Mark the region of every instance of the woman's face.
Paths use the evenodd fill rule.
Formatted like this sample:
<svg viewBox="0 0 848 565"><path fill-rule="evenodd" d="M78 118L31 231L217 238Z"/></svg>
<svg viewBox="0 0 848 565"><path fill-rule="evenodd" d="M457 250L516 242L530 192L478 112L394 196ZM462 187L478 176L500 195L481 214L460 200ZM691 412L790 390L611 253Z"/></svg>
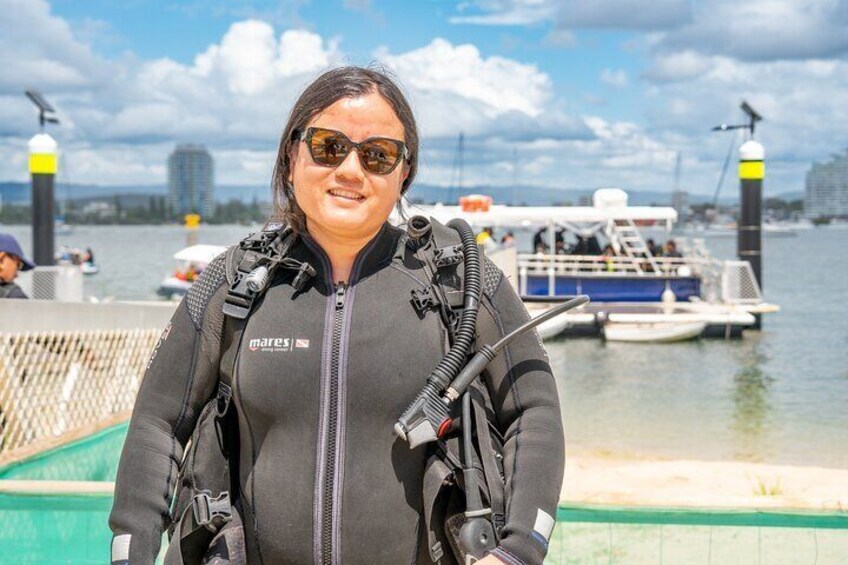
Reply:
<svg viewBox="0 0 848 565"><path fill-rule="evenodd" d="M390 174L382 175L363 170L357 151L352 151L336 169L314 163L306 144L301 141L293 144L291 159L292 164L290 177L297 202L307 218L307 229L314 237L317 232L337 240L353 240L370 239L388 218L393 207L399 199L402 184L409 170L402 162ZM404 141L404 128L390 105L382 96L375 92L356 98L344 98L334 103L312 119L306 126L325 128L341 132L355 143L373 137L386 137Z"/></svg>

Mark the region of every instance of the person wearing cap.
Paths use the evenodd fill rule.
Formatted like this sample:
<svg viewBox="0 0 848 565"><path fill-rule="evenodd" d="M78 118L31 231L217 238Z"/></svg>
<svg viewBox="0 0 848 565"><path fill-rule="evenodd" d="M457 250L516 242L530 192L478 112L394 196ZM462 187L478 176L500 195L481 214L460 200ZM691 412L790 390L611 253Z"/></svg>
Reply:
<svg viewBox="0 0 848 565"><path fill-rule="evenodd" d="M17 276L18 272L33 269L35 265L29 260L25 256L20 246L14 237L9 234L0 234L0 298L21 298L26 299L28 297L18 285L13 282Z"/></svg>

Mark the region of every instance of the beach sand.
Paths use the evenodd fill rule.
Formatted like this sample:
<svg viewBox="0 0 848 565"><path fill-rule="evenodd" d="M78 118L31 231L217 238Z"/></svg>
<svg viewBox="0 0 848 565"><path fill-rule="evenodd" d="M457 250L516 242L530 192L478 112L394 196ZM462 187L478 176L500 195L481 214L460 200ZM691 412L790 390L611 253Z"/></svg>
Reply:
<svg viewBox="0 0 848 565"><path fill-rule="evenodd" d="M565 478L560 500L566 503L685 507L833 510L848 510L848 469L837 469L729 461L667 460L584 452L567 455Z"/></svg>

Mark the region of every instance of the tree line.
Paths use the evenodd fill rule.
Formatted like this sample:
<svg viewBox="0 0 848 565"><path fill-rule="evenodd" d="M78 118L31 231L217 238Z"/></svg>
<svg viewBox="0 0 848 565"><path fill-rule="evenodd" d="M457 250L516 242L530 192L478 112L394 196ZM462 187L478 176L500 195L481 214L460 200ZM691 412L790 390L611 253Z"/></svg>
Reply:
<svg viewBox="0 0 848 565"><path fill-rule="evenodd" d="M183 222L183 215L172 210L166 196L149 196L146 204L129 206L116 195L109 199L83 201L69 201L62 206L56 206L57 214L66 224L83 225L146 224L170 224ZM212 216L202 218L203 223L214 224L244 224L261 223L267 218L271 210L271 203L261 202L254 198L250 203L235 199L215 204ZM9 224L29 224L32 220L31 208L29 204L4 204L0 210L0 223Z"/></svg>

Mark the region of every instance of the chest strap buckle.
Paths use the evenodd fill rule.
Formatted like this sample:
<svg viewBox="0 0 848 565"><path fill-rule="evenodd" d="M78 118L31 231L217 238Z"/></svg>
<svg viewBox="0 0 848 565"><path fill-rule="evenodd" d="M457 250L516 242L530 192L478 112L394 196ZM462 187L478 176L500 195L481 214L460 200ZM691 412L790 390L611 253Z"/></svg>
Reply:
<svg viewBox="0 0 848 565"><path fill-rule="evenodd" d="M218 497L212 498L210 491L201 491L192 498L192 509L195 521L200 526L205 527L214 533L218 532L224 525L232 519L232 512L229 492L225 491L221 493Z"/></svg>

